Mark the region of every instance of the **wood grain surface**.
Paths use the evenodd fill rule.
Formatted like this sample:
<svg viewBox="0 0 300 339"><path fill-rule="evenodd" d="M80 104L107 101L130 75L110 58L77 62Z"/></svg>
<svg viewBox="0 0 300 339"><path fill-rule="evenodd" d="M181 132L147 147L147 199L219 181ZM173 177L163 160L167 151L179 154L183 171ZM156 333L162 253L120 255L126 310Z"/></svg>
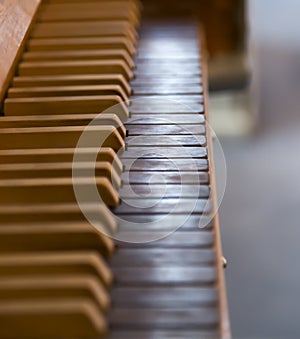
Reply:
<svg viewBox="0 0 300 339"><path fill-rule="evenodd" d="M33 18L40 3L40 0L1 0L0 3L0 103L2 101L12 76L17 62L24 45L25 38L27 37Z"/></svg>

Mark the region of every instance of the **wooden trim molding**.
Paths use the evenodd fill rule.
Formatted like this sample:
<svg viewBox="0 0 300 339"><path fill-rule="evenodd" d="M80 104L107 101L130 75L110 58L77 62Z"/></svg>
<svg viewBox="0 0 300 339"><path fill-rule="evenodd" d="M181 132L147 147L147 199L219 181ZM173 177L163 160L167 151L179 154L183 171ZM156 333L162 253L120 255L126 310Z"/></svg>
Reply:
<svg viewBox="0 0 300 339"><path fill-rule="evenodd" d="M213 146L211 131L209 123L210 123L210 119L208 105L208 97L209 99L208 87L207 50L206 46L205 29L198 21L199 30L198 28L199 40L199 44L201 48L202 68L203 80L204 98L206 98L204 102L206 118L207 136L207 144L209 164L209 169L211 181L211 193L214 217L215 236L217 261L218 286L219 298L220 320L220 339L232 339L228 305L227 299L225 275L224 270L223 254L221 238L219 216L218 212L217 191L215 174Z"/></svg>

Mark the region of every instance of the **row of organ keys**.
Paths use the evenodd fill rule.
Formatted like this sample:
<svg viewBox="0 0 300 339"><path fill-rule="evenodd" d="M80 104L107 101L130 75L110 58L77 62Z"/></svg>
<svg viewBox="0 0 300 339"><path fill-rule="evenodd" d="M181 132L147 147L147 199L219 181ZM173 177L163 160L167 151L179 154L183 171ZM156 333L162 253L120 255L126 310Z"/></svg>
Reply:
<svg viewBox="0 0 300 339"><path fill-rule="evenodd" d="M6 96L0 121L0 301L0 338L56 339L87 338L136 339L199 338L203 339L230 338L223 331L224 294L220 269L220 250L217 225L206 206L211 200L211 173L205 98L205 75L200 54L198 28L194 22L148 20L140 17L142 6L137 0L42 0ZM201 218L208 219L206 227L199 228ZM96 187L99 199L90 193ZM175 205L175 213L169 213ZM182 227L176 232L177 224ZM87 141L81 142L83 135Z"/></svg>
<svg viewBox="0 0 300 339"><path fill-rule="evenodd" d="M125 148L126 129L122 123L129 117L128 100L131 93L129 82L133 77L133 57L136 51L137 35L136 31L140 16L140 4L136 1L66 1L44 0L40 5L28 39L5 99L3 111L4 115L0 120L0 180L1 222L0 231L1 247L0 270L0 338L99 338L106 335L108 327L106 316L111 304L109 293L114 277L106 261L116 249L113 240L90 225L77 203L73 187L72 170L74 153L79 139L86 127L93 121L88 133L91 138L103 139L102 146L97 152L95 167L96 184L104 204L87 201L87 208L100 226L113 233L117 225L107 206L116 206L119 202L120 177L123 167L116 153ZM78 149L79 157L77 184L84 189L94 185L93 177L89 177L90 157L96 152L91 145ZM117 104L121 107L117 113L98 114Z"/></svg>

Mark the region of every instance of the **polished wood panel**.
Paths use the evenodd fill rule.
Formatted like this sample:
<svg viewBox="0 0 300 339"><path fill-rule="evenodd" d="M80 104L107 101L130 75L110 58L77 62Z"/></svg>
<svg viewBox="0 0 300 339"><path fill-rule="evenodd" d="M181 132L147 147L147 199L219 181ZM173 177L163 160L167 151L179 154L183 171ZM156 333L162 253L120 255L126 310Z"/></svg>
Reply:
<svg viewBox="0 0 300 339"><path fill-rule="evenodd" d="M19 58L24 47L25 41L32 26L33 18L41 1L39 0L5 0L0 2L0 83L0 103L1 103L8 87Z"/></svg>

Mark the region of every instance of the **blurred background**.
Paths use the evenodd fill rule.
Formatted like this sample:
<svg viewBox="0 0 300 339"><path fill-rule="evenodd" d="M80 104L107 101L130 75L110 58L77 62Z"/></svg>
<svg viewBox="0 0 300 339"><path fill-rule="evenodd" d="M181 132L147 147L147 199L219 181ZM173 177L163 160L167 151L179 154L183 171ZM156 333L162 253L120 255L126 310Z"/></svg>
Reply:
<svg viewBox="0 0 300 339"><path fill-rule="evenodd" d="M300 22L299 18L300 8L300 0L249 0L244 2L245 41L234 53L220 53L210 59L210 72L212 83L210 104L213 126L221 142L227 162L228 178L225 196L220 209L221 228L224 254L229 262L226 274L233 338L242 339L255 339L280 338L289 339L300 338L299 306L300 302L300 267L298 262L300 255L300 154ZM227 69L235 70L230 84L222 74Z"/></svg>

